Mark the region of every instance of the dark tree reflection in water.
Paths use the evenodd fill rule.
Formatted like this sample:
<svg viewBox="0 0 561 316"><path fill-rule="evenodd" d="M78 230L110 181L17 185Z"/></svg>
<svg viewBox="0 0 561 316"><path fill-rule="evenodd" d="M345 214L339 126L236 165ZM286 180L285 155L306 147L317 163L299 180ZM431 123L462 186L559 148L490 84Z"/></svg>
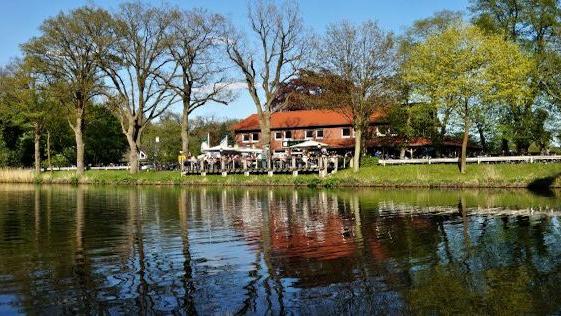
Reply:
<svg viewBox="0 0 561 316"><path fill-rule="evenodd" d="M268 314L341 314L459 313L474 314L553 314L561 312L561 198L535 195L529 191L362 190L348 191L326 191L279 189L233 189L163 187L45 186L0 186L0 314L106 314Z"/></svg>

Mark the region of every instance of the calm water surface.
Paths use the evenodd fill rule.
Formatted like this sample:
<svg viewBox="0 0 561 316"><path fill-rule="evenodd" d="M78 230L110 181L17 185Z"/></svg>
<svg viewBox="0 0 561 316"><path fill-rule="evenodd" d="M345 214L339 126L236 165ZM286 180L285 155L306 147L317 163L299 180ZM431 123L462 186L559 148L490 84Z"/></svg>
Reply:
<svg viewBox="0 0 561 316"><path fill-rule="evenodd" d="M426 190L315 191L311 190L85 186L0 186L0 314L118 314L122 313L147 314L309 314L498 313L561 313L561 192L549 192L549 196L536 195L528 191L448 191Z"/></svg>

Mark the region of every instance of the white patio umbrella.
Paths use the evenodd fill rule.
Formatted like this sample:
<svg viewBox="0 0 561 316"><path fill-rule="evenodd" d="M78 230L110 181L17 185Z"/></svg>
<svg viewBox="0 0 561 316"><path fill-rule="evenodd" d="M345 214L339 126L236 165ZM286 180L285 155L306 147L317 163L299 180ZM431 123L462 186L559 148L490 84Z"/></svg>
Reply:
<svg viewBox="0 0 561 316"><path fill-rule="evenodd" d="M328 147L328 145L327 144L311 140L308 140L301 143L295 144L297 145L290 146L290 148L317 148Z"/></svg>

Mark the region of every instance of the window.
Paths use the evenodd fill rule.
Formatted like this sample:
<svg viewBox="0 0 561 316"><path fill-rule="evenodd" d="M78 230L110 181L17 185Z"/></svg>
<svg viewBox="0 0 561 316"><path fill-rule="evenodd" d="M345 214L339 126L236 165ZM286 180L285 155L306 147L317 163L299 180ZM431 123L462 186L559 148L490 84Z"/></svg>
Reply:
<svg viewBox="0 0 561 316"><path fill-rule="evenodd" d="M342 129L342 137L345 138L350 138L351 136L351 128L347 127L343 128Z"/></svg>
<svg viewBox="0 0 561 316"><path fill-rule="evenodd" d="M253 133L252 135L252 139L254 142L258 142L259 140L259 133Z"/></svg>
<svg viewBox="0 0 561 316"><path fill-rule="evenodd" d="M278 140L282 140L283 138L283 133L279 131L275 132L275 139Z"/></svg>
<svg viewBox="0 0 561 316"><path fill-rule="evenodd" d="M314 137L314 130L306 130L305 133L305 138L308 139L313 139Z"/></svg>
<svg viewBox="0 0 561 316"><path fill-rule="evenodd" d="M246 143L250 142L250 134L242 134L242 142Z"/></svg>
<svg viewBox="0 0 561 316"><path fill-rule="evenodd" d="M291 140L292 138L292 131L285 131L285 140Z"/></svg>
<svg viewBox="0 0 561 316"><path fill-rule="evenodd" d="M322 130L317 130L316 133L316 138L321 139L323 139L324 135L324 131L321 129Z"/></svg>

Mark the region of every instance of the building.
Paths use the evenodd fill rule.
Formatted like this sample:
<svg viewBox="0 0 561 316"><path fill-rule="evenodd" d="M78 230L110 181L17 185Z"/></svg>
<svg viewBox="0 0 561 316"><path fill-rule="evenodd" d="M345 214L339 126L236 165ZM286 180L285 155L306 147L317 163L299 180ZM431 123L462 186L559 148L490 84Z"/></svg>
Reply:
<svg viewBox="0 0 561 316"><path fill-rule="evenodd" d="M341 153L352 153L354 146L354 131L349 117L340 112L327 110L295 110L297 111L276 112L271 114L271 149L275 152L284 152L291 146L307 140L313 140L327 144L329 150ZM404 154L408 157L436 156L435 147L431 140L421 137L405 141L397 135L391 133L391 128L385 120L382 113L377 112L372 115L370 121L370 128L367 134L364 146L369 153L397 158ZM243 148L262 148L260 128L257 114L253 114L233 126L236 146ZM459 153L461 145L461 139L445 138L439 146L441 156L455 156ZM477 145L470 143L469 147L472 152L481 149Z"/></svg>
<svg viewBox="0 0 561 316"><path fill-rule="evenodd" d="M276 112L271 115L271 149L276 152L283 151L291 146L306 140L315 140L327 144L331 150L337 150L352 149L354 145L354 132L349 117L340 112L325 110L302 110L298 111ZM253 114L240 122L233 127L236 144L241 147L251 147L260 148L262 147L259 121L257 115ZM381 130L387 130L387 126L383 121L383 117L378 113L374 113L371 118L371 127L377 134L381 135Z"/></svg>

